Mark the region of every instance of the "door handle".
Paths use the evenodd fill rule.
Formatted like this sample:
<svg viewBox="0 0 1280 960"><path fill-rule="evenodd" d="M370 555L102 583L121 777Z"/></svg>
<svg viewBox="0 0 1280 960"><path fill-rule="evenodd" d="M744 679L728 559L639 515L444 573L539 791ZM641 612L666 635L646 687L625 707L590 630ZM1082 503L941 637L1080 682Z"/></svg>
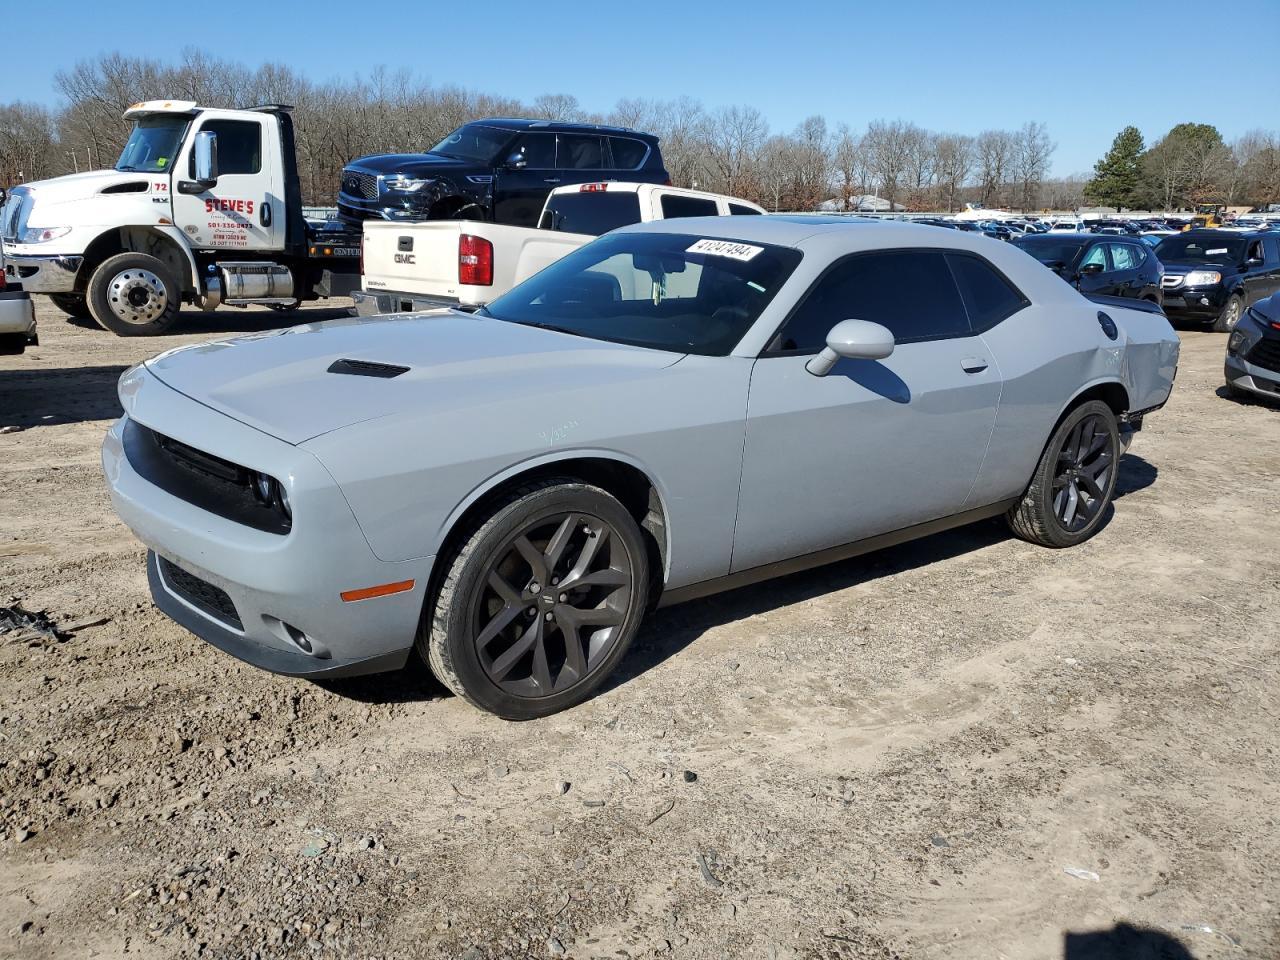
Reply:
<svg viewBox="0 0 1280 960"><path fill-rule="evenodd" d="M561 182L561 178L547 178L542 182L552 184L557 184Z"/></svg>
<svg viewBox="0 0 1280 960"><path fill-rule="evenodd" d="M961 360L962 369L966 372L972 374L981 372L988 368L988 362L985 358L969 357Z"/></svg>
<svg viewBox="0 0 1280 960"><path fill-rule="evenodd" d="M260 224L264 227L270 227L272 219L271 207L269 203L264 201L260 205L259 211L260 217Z"/></svg>

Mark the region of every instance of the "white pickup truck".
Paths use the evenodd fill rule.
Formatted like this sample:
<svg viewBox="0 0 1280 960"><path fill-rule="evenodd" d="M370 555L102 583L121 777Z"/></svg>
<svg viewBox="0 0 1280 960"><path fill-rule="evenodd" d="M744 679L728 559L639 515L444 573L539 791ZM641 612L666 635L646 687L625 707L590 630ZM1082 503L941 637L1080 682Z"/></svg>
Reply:
<svg viewBox="0 0 1280 960"><path fill-rule="evenodd" d="M560 186L549 195L536 228L457 220L404 223L368 220L363 223L362 290L352 292L357 316L423 310L445 306L478 307L496 298L520 282L603 233L629 224L681 217L765 214L764 208L745 200L716 194L661 185L613 181Z"/></svg>

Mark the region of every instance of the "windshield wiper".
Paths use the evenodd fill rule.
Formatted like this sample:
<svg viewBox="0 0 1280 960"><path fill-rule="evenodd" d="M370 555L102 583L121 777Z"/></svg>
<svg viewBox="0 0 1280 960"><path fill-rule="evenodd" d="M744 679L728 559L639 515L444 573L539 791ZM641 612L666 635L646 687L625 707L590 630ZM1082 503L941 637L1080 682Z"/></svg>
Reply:
<svg viewBox="0 0 1280 960"><path fill-rule="evenodd" d="M548 323L533 321L517 321L509 321L522 325L529 326L583 338L598 339L587 334L574 330Z"/></svg>
<svg viewBox="0 0 1280 960"><path fill-rule="evenodd" d="M117 165L115 169L120 172L137 172L137 168L135 166L127 165Z"/></svg>

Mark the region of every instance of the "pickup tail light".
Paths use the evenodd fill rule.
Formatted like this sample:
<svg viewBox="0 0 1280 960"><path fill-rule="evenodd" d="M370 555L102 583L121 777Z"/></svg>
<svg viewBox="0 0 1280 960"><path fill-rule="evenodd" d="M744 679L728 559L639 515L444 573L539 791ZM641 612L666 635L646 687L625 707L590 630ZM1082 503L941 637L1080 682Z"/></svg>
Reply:
<svg viewBox="0 0 1280 960"><path fill-rule="evenodd" d="M491 242L481 237L462 233L459 238L458 267L458 284L481 286L490 286L493 282L493 247Z"/></svg>

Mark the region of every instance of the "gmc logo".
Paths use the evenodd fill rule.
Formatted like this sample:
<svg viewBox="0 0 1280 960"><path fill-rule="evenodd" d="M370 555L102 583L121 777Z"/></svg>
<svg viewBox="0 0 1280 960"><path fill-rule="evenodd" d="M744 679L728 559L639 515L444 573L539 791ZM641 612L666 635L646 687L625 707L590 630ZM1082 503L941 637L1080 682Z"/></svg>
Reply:
<svg viewBox="0 0 1280 960"><path fill-rule="evenodd" d="M396 253L394 256L394 261L399 264L407 264L412 265L416 263L415 256L414 254L406 254Z"/></svg>

